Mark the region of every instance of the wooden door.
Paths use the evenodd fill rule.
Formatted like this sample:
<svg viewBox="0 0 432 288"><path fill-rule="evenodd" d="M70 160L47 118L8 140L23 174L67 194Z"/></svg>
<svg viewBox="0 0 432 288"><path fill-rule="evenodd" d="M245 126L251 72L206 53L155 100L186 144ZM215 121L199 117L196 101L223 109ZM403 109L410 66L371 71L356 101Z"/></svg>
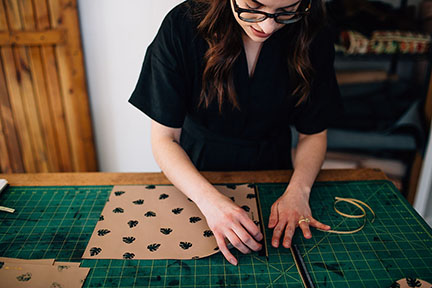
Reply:
<svg viewBox="0 0 432 288"><path fill-rule="evenodd" d="M76 0L0 0L0 173L27 172L96 171L97 166L86 83Z"/></svg>

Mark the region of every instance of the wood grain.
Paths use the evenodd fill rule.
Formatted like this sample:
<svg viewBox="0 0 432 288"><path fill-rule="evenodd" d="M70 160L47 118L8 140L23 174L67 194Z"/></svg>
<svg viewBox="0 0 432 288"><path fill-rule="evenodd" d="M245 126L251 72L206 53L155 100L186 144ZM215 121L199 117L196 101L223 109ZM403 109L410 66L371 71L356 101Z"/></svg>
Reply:
<svg viewBox="0 0 432 288"><path fill-rule="evenodd" d="M77 15L76 0L48 0L48 4L50 12L51 22L54 29L69 28L67 33L66 44L56 46L56 53L58 61L59 74L62 85L62 91L70 142L72 149L72 154L73 166L75 171L97 171L97 166L96 155L93 142L93 133L91 125L89 105L87 95L87 89L85 80L84 63L81 45L81 37L79 29L79 24Z"/></svg>
<svg viewBox="0 0 432 288"><path fill-rule="evenodd" d="M2 47L1 51L4 68L5 77L7 85L10 104L11 104L11 111L15 121L15 125L20 145L25 172L37 172L35 162L33 158L33 153L30 134L27 124L26 116L20 88L21 76L16 69L14 51L11 47ZM12 29L15 27L11 24L19 20L14 18L18 13L19 15L17 3L16 1L8 1L3 2L6 13L0 15L2 17L6 20L8 27L5 29ZM1 30L4 30L2 26Z"/></svg>
<svg viewBox="0 0 432 288"><path fill-rule="evenodd" d="M30 48L18 46L19 47L13 47L15 59L15 65L16 73L21 76L19 85L21 92L21 96L28 127L30 135L30 139L32 147L34 161L36 165L36 172L49 172L46 153L46 146L41 129L39 111L35 101L34 86L29 61ZM10 10L9 13L19 13L12 18L17 20L9 25L15 30L28 29L33 29L33 26L29 19L33 17L32 11L28 11L27 6L27 0L19 0L19 11L14 10ZM21 15L23 19L19 19Z"/></svg>
<svg viewBox="0 0 432 288"><path fill-rule="evenodd" d="M0 0L0 62L3 66L0 70L0 96L1 146L2 169L14 172L30 172L97 171L97 165L85 78L83 57L76 4L76 0Z"/></svg>
<svg viewBox="0 0 432 288"><path fill-rule="evenodd" d="M1 54L7 89L8 94L2 97L2 104L7 102L5 97L9 97L11 112L13 116L16 129L23 162L23 167L26 172L37 172L32 150L31 139L28 127L23 103L21 94L20 85L21 77L15 66L15 58L13 48L5 46L1 48ZM9 21L15 15L14 10L18 9L15 1L6 1L10 4L6 8L7 13L0 13L0 24L8 23L8 27L0 27L0 30L7 30L10 25ZM7 109L7 106L2 105L2 109ZM9 96L13 94L13 98ZM6 17L7 14L10 17Z"/></svg>
<svg viewBox="0 0 432 288"><path fill-rule="evenodd" d="M32 46L51 45L60 44L65 41L65 30L51 30L39 31L35 30L33 31L25 31L9 32L4 32L0 33L0 46L9 46L13 45L18 46Z"/></svg>
<svg viewBox="0 0 432 288"><path fill-rule="evenodd" d="M0 156L1 154L0 161L0 173L12 173L12 168L9 157L8 153L7 144L7 139L5 135L2 123L1 110L0 112Z"/></svg>
<svg viewBox="0 0 432 288"><path fill-rule="evenodd" d="M21 155L20 145L16 131L16 129L11 107L8 95L8 90L6 86L6 81L4 72L3 67L3 62L0 56L0 121L2 121L2 129L5 139L7 148L0 153L1 157L0 158L9 158L9 167L5 163L2 169L3 173L6 173L6 171L20 173L25 172Z"/></svg>
<svg viewBox="0 0 432 288"><path fill-rule="evenodd" d="M56 137L52 119L51 118L52 112L51 114L49 99L47 96L45 75L43 69L41 51L41 47L27 47L29 64L29 69L32 82L32 87L34 95L33 101L35 105L32 111L40 112L32 115L39 124L40 133L37 137L42 140L39 144L44 156L43 161L47 164L38 171L44 172L44 168L46 172L55 171L59 171L59 166L57 163L57 154L58 156ZM32 30L36 29L36 25L35 20L36 16L33 10L33 4L31 0L21 0L21 6L22 14L29 16L25 18L24 27L27 30Z"/></svg>
<svg viewBox="0 0 432 288"><path fill-rule="evenodd" d="M46 82L46 89L45 93L49 107L52 124L54 132L57 162L56 165L58 170L53 170L60 172L69 171L73 171L72 165L70 145L66 125L64 111L64 105L60 88L60 81L58 76L57 63L53 46L42 46L41 49L42 64ZM51 29L49 13L46 0L34 0L36 23L37 29Z"/></svg>
<svg viewBox="0 0 432 288"><path fill-rule="evenodd" d="M59 186L88 185L128 185L151 184L171 184L169 180L165 177L163 173L112 173L91 172L87 173L42 173L12 174L0 174L0 178L6 179L12 186ZM224 172L201 172L211 183L287 183L292 175L292 171L284 170L273 170L271 171ZM369 180L389 180L384 173L375 169L331 169L327 170L321 170L316 181L346 181Z"/></svg>

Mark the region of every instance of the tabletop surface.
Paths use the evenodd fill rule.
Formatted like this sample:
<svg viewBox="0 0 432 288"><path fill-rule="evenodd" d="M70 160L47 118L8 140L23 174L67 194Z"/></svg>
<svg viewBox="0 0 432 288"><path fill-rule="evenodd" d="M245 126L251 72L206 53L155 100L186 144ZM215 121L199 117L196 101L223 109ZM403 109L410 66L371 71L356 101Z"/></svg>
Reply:
<svg viewBox="0 0 432 288"><path fill-rule="evenodd" d="M0 179L7 179L11 186L50 186L61 185L65 186L82 185L105 185L160 184L170 184L170 181L165 177L163 173L126 173L89 172L85 173L52 173L0 174ZM291 170L273 170L269 171L225 172L201 172L211 183L252 183L256 182L265 183L284 183L288 182L292 174ZM339 181L362 180L373 180L388 179L382 171L375 169L366 168L364 169L329 169L321 170L316 181Z"/></svg>
<svg viewBox="0 0 432 288"><path fill-rule="evenodd" d="M81 260L81 256L105 204L113 184L170 184L161 174L86 173L72 174L57 174L5 175L12 185L0 196L0 205L14 207L18 211L14 214L0 214L0 256L31 259L52 258L61 261L81 261L81 266L92 268L84 285L88 287L225 287L303 287L289 250L282 248L276 249L269 247L269 260L254 253L244 255L234 252L239 259L239 266L232 266L219 254L204 259L190 260ZM388 287L396 280L407 277L418 278L432 282L432 231L400 194L396 188L378 171L366 169L360 170L323 171L312 189L311 206L315 217L339 230L347 230L359 226L359 220L342 218L333 211L334 196L357 198L369 204L377 214L374 224L368 223L362 231L351 235L337 235L313 230L313 239L307 240L297 233L293 240L298 245L316 287ZM214 183L257 183L265 223L268 219L270 206L283 191L290 176L289 170L251 173L209 173L204 175ZM357 208L341 205L346 213L358 213ZM271 231L267 230L267 240L271 239Z"/></svg>

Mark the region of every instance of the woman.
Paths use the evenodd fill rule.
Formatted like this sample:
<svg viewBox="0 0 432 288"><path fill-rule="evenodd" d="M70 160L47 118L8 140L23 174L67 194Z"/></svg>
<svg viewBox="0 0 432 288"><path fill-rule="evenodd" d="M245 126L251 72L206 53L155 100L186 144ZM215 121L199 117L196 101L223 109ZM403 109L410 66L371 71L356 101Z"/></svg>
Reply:
<svg viewBox="0 0 432 288"><path fill-rule="evenodd" d="M324 159L326 148L326 128L340 107L338 89L333 68L334 52L333 45L324 28L324 8L321 0L189 0L177 6L166 16L156 37L148 49L137 85L129 101L152 119L151 138L154 156L161 169L174 185L197 204L204 215L222 253L230 263L237 266L237 260L228 249L225 239L243 253L260 250L263 235L243 210L217 191L199 172L204 170L221 171L246 170L292 169L290 124L298 130L299 137L294 164L294 172L284 194L272 205L269 226L273 230L272 245L277 248L282 238L283 247L289 248L296 227L300 227L305 238L311 238L310 226L322 229L331 228L313 219L308 202L311 188Z"/></svg>

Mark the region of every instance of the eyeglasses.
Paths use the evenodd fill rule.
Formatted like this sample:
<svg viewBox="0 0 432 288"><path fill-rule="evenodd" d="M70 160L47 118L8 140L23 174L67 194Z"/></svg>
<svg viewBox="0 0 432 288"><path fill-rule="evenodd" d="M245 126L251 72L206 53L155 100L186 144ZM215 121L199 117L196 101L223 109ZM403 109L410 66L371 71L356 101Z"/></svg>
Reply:
<svg viewBox="0 0 432 288"><path fill-rule="evenodd" d="M240 19L246 22L254 23L261 22L269 18L273 18L275 22L282 24L289 24L294 23L302 19L303 16L309 14L311 6L311 0L306 0L309 2L304 9L300 11L299 10L291 12L286 11L284 12L274 13L274 14L252 9L246 9L240 8L236 2L236 0L232 0L234 7L234 9ZM301 0L294 4L294 5L302 1Z"/></svg>

